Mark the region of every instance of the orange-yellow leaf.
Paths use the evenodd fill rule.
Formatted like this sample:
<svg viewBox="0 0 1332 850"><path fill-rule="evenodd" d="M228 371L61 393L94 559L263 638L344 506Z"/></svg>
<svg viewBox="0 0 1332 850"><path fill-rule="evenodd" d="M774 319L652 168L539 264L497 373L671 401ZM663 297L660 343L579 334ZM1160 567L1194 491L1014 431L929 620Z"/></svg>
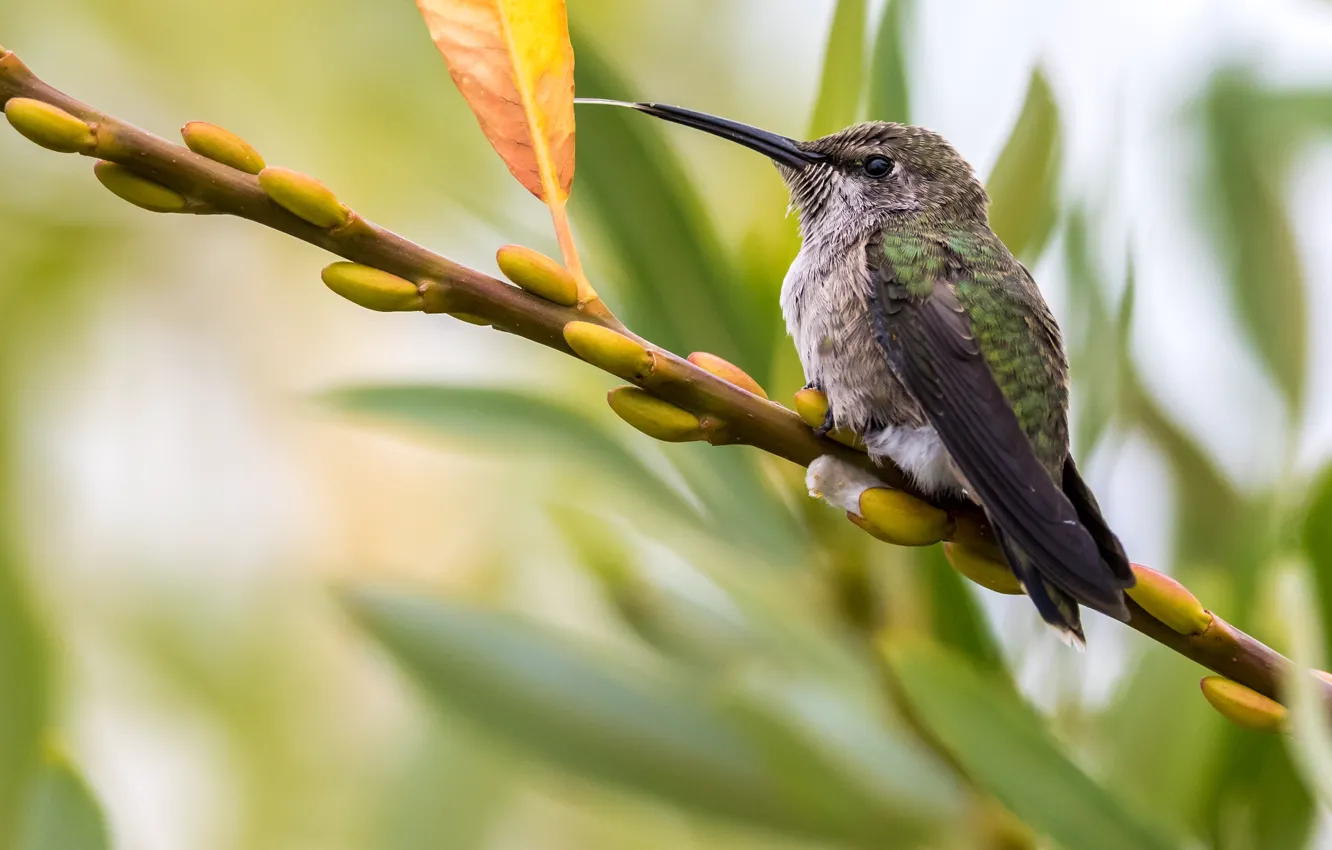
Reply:
<svg viewBox="0 0 1332 850"><path fill-rule="evenodd" d="M487 137L513 174L529 191L555 208L567 198L574 174L574 58L569 39L565 0L416 0L434 41L446 59L453 80L475 113Z"/></svg>

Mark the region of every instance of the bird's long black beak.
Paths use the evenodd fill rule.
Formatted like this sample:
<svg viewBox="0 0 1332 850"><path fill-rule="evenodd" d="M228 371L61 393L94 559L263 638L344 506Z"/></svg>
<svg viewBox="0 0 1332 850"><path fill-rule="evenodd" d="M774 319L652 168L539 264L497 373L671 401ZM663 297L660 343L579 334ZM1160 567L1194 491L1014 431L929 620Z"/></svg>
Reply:
<svg viewBox="0 0 1332 850"><path fill-rule="evenodd" d="M706 132L752 149L789 168L799 170L822 159L824 155L803 150L795 140L748 125L704 113L665 104L630 102L589 98L578 98L577 103L608 105L626 107L669 121Z"/></svg>

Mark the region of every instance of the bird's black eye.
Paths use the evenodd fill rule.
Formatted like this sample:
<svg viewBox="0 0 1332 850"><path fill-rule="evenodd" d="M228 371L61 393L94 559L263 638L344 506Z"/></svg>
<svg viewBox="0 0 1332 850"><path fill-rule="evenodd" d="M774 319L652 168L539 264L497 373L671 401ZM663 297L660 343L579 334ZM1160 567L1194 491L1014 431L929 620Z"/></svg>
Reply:
<svg viewBox="0 0 1332 850"><path fill-rule="evenodd" d="M881 178L887 175L892 169L892 161L887 158L880 156L871 156L864 162L863 169L866 174L873 178Z"/></svg>

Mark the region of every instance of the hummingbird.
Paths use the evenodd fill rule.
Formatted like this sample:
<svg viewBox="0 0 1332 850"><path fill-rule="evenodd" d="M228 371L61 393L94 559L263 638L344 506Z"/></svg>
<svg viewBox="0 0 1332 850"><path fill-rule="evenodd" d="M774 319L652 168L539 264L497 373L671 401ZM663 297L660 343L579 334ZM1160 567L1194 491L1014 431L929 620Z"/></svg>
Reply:
<svg viewBox="0 0 1332 850"><path fill-rule="evenodd" d="M1135 580L1122 545L1110 528L1070 454L1068 416L1069 374L1061 331L1027 268L1016 259L988 224L988 195L967 161L940 134L921 127L885 122L862 123L804 142L727 119L666 104L579 99L584 102L622 106L729 140L764 155L777 166L798 217L801 246L783 282L779 303L810 387L824 391L830 408L820 433L839 426L859 436L874 461L891 460L928 497L970 499L984 509L1005 558L1039 613L1068 643L1085 646L1079 605L1127 622L1125 593Z"/></svg>

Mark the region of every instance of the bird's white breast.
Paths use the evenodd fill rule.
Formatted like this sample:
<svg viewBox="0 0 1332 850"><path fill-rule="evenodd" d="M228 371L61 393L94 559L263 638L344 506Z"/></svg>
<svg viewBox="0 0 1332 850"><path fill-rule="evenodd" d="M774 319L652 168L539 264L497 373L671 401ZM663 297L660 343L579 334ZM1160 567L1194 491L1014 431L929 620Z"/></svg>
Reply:
<svg viewBox="0 0 1332 850"><path fill-rule="evenodd" d="M876 338L870 303L873 288L863 243L847 246L831 246L807 239L784 280L780 304L789 333L794 341L808 382L825 391L836 424L862 436L872 456L886 456L930 493L953 492L960 486L947 452L918 405L894 375Z"/></svg>

